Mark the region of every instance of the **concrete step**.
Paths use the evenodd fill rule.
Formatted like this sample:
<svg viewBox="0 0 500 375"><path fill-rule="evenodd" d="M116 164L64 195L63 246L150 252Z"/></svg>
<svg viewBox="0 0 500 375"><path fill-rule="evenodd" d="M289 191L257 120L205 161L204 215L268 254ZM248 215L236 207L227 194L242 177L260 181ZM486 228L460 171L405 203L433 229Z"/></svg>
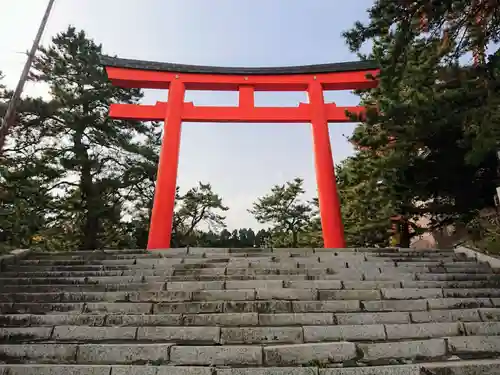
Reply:
<svg viewBox="0 0 500 375"><path fill-rule="evenodd" d="M86 259L81 257L61 258L26 259L18 261L18 264L22 266L37 266L41 267L52 266L81 266L83 265L94 266L127 265L141 264L148 265L169 264L167 265L188 264L204 266L215 263L222 263L234 266L253 266L279 264L301 265L306 266L311 264L324 263L330 263L335 264L348 262L352 265L367 263L393 264L400 265L408 264L433 266L446 265L451 267L460 265L464 266L487 265L482 263L478 263L475 259L468 259L457 256L451 257L446 256L429 258L389 257L367 256L363 254L348 254L336 255L323 253L319 254L301 257L294 257L279 255L273 255L249 257L234 257L229 255L222 257L213 258L191 257L172 257L168 258L143 255L137 258L123 257L119 257L111 259Z"/></svg>
<svg viewBox="0 0 500 375"><path fill-rule="evenodd" d="M399 365L343 368L327 368L310 366L298 367L249 367L245 368L173 366L165 365L149 365L145 366L137 365L126 366L118 365L29 365L18 364L0 365L0 373L7 375L65 375L71 373L82 375L195 375L330 375L418 375L426 374L471 375L479 374L488 375L496 375L500 366L500 359L474 360L423 363L416 365Z"/></svg>
<svg viewBox="0 0 500 375"><path fill-rule="evenodd" d="M143 343L139 342L113 343L15 343L0 345L0 355L3 361L8 363L87 364L99 365L108 364L134 364L143 363L166 364L182 366L235 366L242 367L265 366L295 366L316 364L322 367L329 364L358 363L379 365L393 363L396 359L399 363L406 361L441 361L461 355L494 356L500 354L500 336L456 336L445 339L440 338L391 342L372 342L368 343L344 341L315 343L263 345L178 345L170 343Z"/></svg>
<svg viewBox="0 0 500 375"><path fill-rule="evenodd" d="M62 284L42 285L5 285L0 287L0 302L28 303L33 302L47 303L58 302L91 302L95 301L122 302L129 301L133 302L218 301L282 300L297 301L318 301L357 300L369 303L370 301L393 302L400 300L441 299L445 302L471 298L500 298L500 290L492 288L463 289L449 288L445 289L437 288L391 288L369 289L342 289L342 283L332 282L336 280L296 281L291 284L279 281L283 288L276 283L267 288L261 279L260 288L244 289L240 288L230 289L224 289L225 282L193 282L189 284L153 282L113 284L98 284L82 285L74 284L66 285ZM309 288L315 286L322 289ZM252 286L248 283L241 285Z"/></svg>
<svg viewBox="0 0 500 375"><path fill-rule="evenodd" d="M324 375L411 374L413 370L427 374L468 375L477 370L493 374L494 358L500 356L500 273L490 266L451 251L420 251L400 249L229 249L182 248L148 253L142 250L32 254L26 259L5 265L0 275L0 362L0 375L30 374L33 370L43 374L58 375L58 371L81 370L81 375L158 375L162 374L187 375Z"/></svg>
<svg viewBox="0 0 500 375"><path fill-rule="evenodd" d="M179 344L220 344L224 345L243 344L287 344L320 343L344 341L373 343L377 341L438 338L445 337L450 338L456 336L500 336L500 322L442 322L436 323L337 325L258 326L201 326L197 325L183 326L154 325L140 326L127 325L121 326L98 326L64 325L29 327L18 327L0 328L0 341L19 342L49 341L66 342L108 342L113 341L170 343Z"/></svg>
<svg viewBox="0 0 500 375"><path fill-rule="evenodd" d="M79 322L83 325L91 319L98 321L88 325L175 325L216 325L220 326L247 325L259 325L263 326L274 325L281 326L338 324L343 325L369 324L451 322L471 322L490 321L495 322L500 320L500 308L484 308L383 312L364 312L357 309L352 303L331 305L332 312L295 312L290 304L276 302L271 304L235 305L231 304L209 303L202 305L198 303L186 306L181 310L179 305L160 306L150 303L97 303L75 304L41 304L31 305L34 311L27 311L29 306L25 304L10 305L10 312L5 311L1 321L3 326L19 326L25 323L30 318L29 324L34 325L77 325L69 322ZM284 313L272 312L271 308L280 306ZM176 313L163 313L159 311L168 308ZM202 310L207 311L212 310L216 313L197 313ZM21 309L18 314L8 315L13 313L15 308ZM303 305L297 305L298 308L304 310ZM242 313L237 310L250 311ZM46 315L35 315L40 312ZM156 315L148 315L154 311ZM346 309L351 312L345 314ZM195 311L190 313L185 311Z"/></svg>
<svg viewBox="0 0 500 375"><path fill-rule="evenodd" d="M16 327L25 325L40 326L73 325L106 326L149 326L153 325L162 326L182 325L209 326L268 326L341 325L392 324L462 322L500 322L500 308L488 308L393 312L356 312L344 313L340 312L292 313L233 313L229 312L219 313L150 314L153 310L153 304L143 303L86 303L72 306L77 309L65 314L58 310L49 310L45 315L29 314L7 314L0 316L0 326L5 327L11 326Z"/></svg>

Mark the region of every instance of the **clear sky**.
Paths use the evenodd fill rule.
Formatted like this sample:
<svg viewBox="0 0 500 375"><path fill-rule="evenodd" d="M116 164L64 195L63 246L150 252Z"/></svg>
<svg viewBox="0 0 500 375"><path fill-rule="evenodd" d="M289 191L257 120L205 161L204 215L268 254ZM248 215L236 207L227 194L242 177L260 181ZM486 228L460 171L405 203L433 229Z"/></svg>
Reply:
<svg viewBox="0 0 500 375"><path fill-rule="evenodd" d="M86 31L88 35L103 45L106 54L129 58L191 64L229 66L279 66L323 63L355 60L356 56L349 52L341 34L357 20L366 21L366 9L372 4L372 0L343 1L339 0L57 0L42 43L47 44L53 35L67 28L69 24ZM272 186L297 177L304 178L308 196L313 197L316 193L310 124L203 124L187 123L183 128L178 183L183 192L200 181L212 183L214 190L223 196L225 204L229 206L227 221L229 229L244 227L259 227L247 210L255 199L269 191ZM47 2L43 0L0 0L0 68L6 76L5 83L11 87L15 85L25 60L24 52L29 49ZM354 151L344 136L352 133L355 124L329 124L334 161L339 162ZM256 93L256 106L297 106L299 101L307 101L305 93ZM237 105L237 93L188 92L186 98L198 105ZM358 98L348 92L329 92L324 95L327 102L335 101L339 105L357 105ZM148 89L144 104L166 99L166 93ZM32 95L42 95L45 89L28 84L26 91Z"/></svg>

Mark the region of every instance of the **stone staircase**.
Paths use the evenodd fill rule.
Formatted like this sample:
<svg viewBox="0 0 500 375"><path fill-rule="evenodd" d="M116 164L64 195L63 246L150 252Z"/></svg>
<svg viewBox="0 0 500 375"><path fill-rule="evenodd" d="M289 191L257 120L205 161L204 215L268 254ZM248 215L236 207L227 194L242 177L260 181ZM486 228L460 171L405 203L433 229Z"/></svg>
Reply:
<svg viewBox="0 0 500 375"><path fill-rule="evenodd" d="M182 248L147 253L141 250L77 251L66 253L31 253L25 258L3 262L0 274L0 375L293 375L447 375L500 374L500 272L486 264L449 250L369 249L238 249Z"/></svg>

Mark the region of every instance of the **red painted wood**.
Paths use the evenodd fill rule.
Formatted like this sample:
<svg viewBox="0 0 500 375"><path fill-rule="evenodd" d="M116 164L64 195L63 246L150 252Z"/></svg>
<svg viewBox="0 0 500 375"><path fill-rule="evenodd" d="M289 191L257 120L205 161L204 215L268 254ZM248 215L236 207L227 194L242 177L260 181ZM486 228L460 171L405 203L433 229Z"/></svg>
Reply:
<svg viewBox="0 0 500 375"><path fill-rule="evenodd" d="M334 165L331 149L327 117L327 111L325 107L322 86L320 82L314 82L309 85L308 93L309 97L314 149L314 153L320 213L324 243L324 248L341 248L345 247L344 233L339 199L336 184Z"/></svg>
<svg viewBox="0 0 500 375"><path fill-rule="evenodd" d="M367 75L377 76L377 70L343 72L312 75L303 74L278 76L266 75L241 76L235 75L194 74L148 71L111 67L106 67L108 77L114 85L124 87L167 89L172 81L177 80L183 81L187 90L238 91L241 85L252 85L256 91L306 91L309 83L316 81L322 83L325 90L350 90L376 87L377 82L368 78Z"/></svg>
<svg viewBox="0 0 500 375"><path fill-rule="evenodd" d="M310 110L310 105L305 103L300 103L298 107L251 107L250 97L240 98L240 107L228 107L194 106L193 103L184 103L182 115L182 120L186 122L243 122L266 123L274 122L293 123L302 123L311 121ZM117 119L148 121L155 120L162 121L167 105L165 102L160 102L155 105L112 104L110 110L110 116ZM360 106L354 107L339 107L332 103L325 105L327 121L332 122L351 122L350 118L346 115L346 111L357 114L364 114L365 108Z"/></svg>
<svg viewBox="0 0 500 375"><path fill-rule="evenodd" d="M378 70L355 71L318 74L272 75L237 75L193 74L151 71L111 67L106 67L109 79L117 86L132 88L170 89L169 103L159 102L154 105L112 104L110 110L110 116L114 118L145 121L156 120L165 120L165 128L160 158L148 244L148 250L169 248L171 236L182 121L191 122L211 122L300 123L311 122L312 126L316 171L321 218L325 247L334 248L345 247L343 228L328 129L328 122L351 122L345 111L361 115L366 111L363 107L338 107L334 104L324 104L323 90L342 90L376 88L377 82L367 77L367 75L377 76ZM195 90L208 90L239 91L239 107L217 107L195 106L191 103L184 103L184 94L186 89ZM301 103L296 107L254 107L254 91L308 91L310 104Z"/></svg>
<svg viewBox="0 0 500 375"><path fill-rule="evenodd" d="M247 85L243 85L239 87L239 107L244 108L253 108L254 106L254 87L252 86Z"/></svg>
<svg viewBox="0 0 500 375"><path fill-rule="evenodd" d="M152 250L157 249L165 249L170 248L171 234L175 202L176 184L178 165L181 135L182 112L185 90L184 84L179 81L174 81L170 87L169 96L169 105L165 107L165 122L163 138L160 155L153 207L151 218L148 242L148 249Z"/></svg>

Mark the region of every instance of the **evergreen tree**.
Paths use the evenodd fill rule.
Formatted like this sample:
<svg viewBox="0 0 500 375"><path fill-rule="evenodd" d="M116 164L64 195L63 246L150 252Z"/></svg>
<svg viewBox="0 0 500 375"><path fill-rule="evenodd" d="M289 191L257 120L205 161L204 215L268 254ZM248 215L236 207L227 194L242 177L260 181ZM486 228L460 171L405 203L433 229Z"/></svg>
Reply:
<svg viewBox="0 0 500 375"><path fill-rule="evenodd" d="M140 183L144 174L136 172L138 163L155 162L150 147L140 139L154 137L154 128L147 124L111 120L108 115L109 105L114 102L137 103L143 94L137 89L125 89L112 86L106 78L105 72L98 62L103 48L87 37L84 32L71 27L55 36L49 48L42 48L34 64L33 80L43 82L49 86L52 99L38 119L42 125L43 133L42 144L44 157L50 159L53 165L64 170L60 180L65 182L60 207L60 213L56 221L60 223L70 221L77 224L78 248L93 249L105 246L115 246L114 239L121 235L120 226L126 210L126 204L130 191Z"/></svg>
<svg viewBox="0 0 500 375"><path fill-rule="evenodd" d="M176 247L181 243L193 245L196 241L196 231L199 225L203 224L207 225L210 231L216 232L225 227L225 216L221 215L220 211L227 211L228 207L224 206L222 199L218 194L214 193L210 184L206 184L199 182L198 186L190 189L183 195L177 194L177 201L179 206L175 213L174 222L174 232L177 240Z"/></svg>
<svg viewBox="0 0 500 375"><path fill-rule="evenodd" d="M395 213L406 219L404 244L409 242L411 220L426 215L431 219L431 229L462 220L470 220L477 210L491 205L497 180L497 167L496 150L499 139L498 114L499 62L497 53L484 59L475 59L476 66L466 59L469 52L478 56L487 43L498 41L499 20L496 12L484 1L479 2L461 1L428 1L398 2L386 0L377 0L369 11L370 18L367 24L358 23L344 35L352 51L358 52L364 43L371 42L373 47L370 53L360 57L378 60L381 67L378 88L360 93L363 102L369 109L366 119L356 130L352 141L378 158L375 175L382 175L384 194L391 203Z"/></svg>
<svg viewBox="0 0 500 375"><path fill-rule="evenodd" d="M283 185L275 185L269 194L262 197L253 203L253 207L250 211L260 223L266 223L274 225L273 230L276 233L287 233L291 234L291 246L297 248L299 233L303 232L312 216L313 210L309 202L303 202L299 199L304 192L302 179L297 178L292 181L290 181ZM279 237L281 236L273 236L273 239ZM284 241L280 241L283 246Z"/></svg>

